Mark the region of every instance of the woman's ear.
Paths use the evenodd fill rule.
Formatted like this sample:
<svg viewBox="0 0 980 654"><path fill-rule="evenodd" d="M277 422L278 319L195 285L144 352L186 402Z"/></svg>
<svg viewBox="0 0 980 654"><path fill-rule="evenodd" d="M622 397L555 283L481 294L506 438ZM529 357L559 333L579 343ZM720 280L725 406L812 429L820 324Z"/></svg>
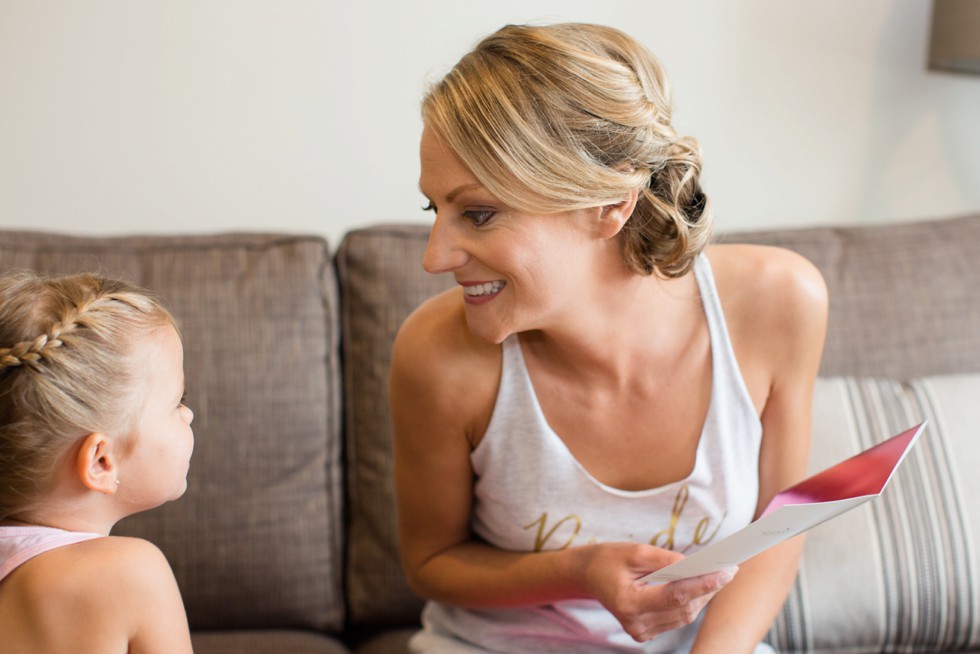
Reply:
<svg viewBox="0 0 980 654"><path fill-rule="evenodd" d="M600 232L603 237L608 239L614 237L618 234L634 212L638 199L639 191L635 188L627 198L618 203L601 207L599 219Z"/></svg>
<svg viewBox="0 0 980 654"><path fill-rule="evenodd" d="M88 489L108 495L114 494L117 490L119 484L118 479L117 456L114 451L113 442L106 434L99 432L94 432L85 437L78 452L76 462L76 472L83 485Z"/></svg>

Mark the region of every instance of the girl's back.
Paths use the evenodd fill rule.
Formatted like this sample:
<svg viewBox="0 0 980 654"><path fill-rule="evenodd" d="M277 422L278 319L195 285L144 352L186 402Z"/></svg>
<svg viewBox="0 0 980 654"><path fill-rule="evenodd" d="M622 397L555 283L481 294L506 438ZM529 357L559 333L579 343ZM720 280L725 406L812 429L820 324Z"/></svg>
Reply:
<svg viewBox="0 0 980 654"><path fill-rule="evenodd" d="M191 652L186 617L174 577L164 556L155 546L144 540L119 537L102 537L56 548L33 557L19 566L0 582L0 654L40 653L51 654L121 654Z"/></svg>

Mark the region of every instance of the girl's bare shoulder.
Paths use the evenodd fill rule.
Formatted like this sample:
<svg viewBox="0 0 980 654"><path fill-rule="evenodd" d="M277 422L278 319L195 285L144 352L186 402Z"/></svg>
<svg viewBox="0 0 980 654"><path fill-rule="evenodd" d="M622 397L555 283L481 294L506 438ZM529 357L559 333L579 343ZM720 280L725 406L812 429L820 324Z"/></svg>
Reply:
<svg viewBox="0 0 980 654"><path fill-rule="evenodd" d="M103 537L57 548L34 557L12 572L0 586L0 630L24 645L26 651L36 651L33 644L44 643L40 650L53 652L70 651L130 651L133 638L161 615L173 621L179 642L189 641L180 624L187 625L179 592L170 566L160 549L145 539L121 537ZM78 650L77 634L83 631L92 650ZM179 644L174 651L187 651Z"/></svg>
<svg viewBox="0 0 980 654"><path fill-rule="evenodd" d="M89 540L51 550L26 562L10 576L24 589L43 594L48 600L58 595L68 600L86 599L93 589L98 588L99 602L112 600L114 590L133 590L144 589L160 577L172 578L172 571L162 551L149 541L137 538L109 536Z"/></svg>

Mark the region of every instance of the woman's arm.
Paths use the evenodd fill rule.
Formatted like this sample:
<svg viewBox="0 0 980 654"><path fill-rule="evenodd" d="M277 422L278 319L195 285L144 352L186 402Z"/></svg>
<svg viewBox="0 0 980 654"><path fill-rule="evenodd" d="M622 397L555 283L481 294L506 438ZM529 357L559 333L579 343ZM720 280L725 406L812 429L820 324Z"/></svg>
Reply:
<svg viewBox="0 0 980 654"><path fill-rule="evenodd" d="M741 284L742 289L750 288L756 300L732 303L729 319L737 352L755 360L740 360L749 388L761 389L763 439L760 453L758 517L775 494L805 477L810 441L812 394L822 352L827 320L827 293L822 277L810 263L791 253L770 249L752 248L752 252L743 252L756 279L756 284ZM699 654L710 652L751 652L766 634L792 586L803 547L802 536L765 551L742 565L736 579L710 603L692 653Z"/></svg>
<svg viewBox="0 0 980 654"><path fill-rule="evenodd" d="M726 580L720 573L660 586L637 585L634 580L682 557L677 554L648 545L622 543L593 545L538 553L506 552L476 540L470 530L474 480L469 455L488 424L496 395L500 366L500 348L477 341L466 330L458 298L450 292L427 303L406 321L395 342L391 368L390 393L394 432L394 458L402 561L410 585L420 596L459 606L484 608L534 605L575 598L596 598L609 609L635 638L646 640L661 632L690 623Z"/></svg>

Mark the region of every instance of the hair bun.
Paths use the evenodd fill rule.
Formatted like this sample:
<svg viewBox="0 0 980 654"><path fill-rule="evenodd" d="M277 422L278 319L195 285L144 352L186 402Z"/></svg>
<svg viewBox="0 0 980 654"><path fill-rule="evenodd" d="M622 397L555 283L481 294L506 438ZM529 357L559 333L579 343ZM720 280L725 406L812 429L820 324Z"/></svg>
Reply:
<svg viewBox="0 0 980 654"><path fill-rule="evenodd" d="M670 122L671 110L670 91L664 71L655 57L636 40L615 28L586 24L559 24L546 26L508 25L485 38L427 93L422 106L423 118L490 193L517 210L540 214L613 205L639 190L638 206L621 235L624 262L638 273L677 276L688 271L710 235L710 204L700 187L700 149L694 138L678 137Z"/></svg>

